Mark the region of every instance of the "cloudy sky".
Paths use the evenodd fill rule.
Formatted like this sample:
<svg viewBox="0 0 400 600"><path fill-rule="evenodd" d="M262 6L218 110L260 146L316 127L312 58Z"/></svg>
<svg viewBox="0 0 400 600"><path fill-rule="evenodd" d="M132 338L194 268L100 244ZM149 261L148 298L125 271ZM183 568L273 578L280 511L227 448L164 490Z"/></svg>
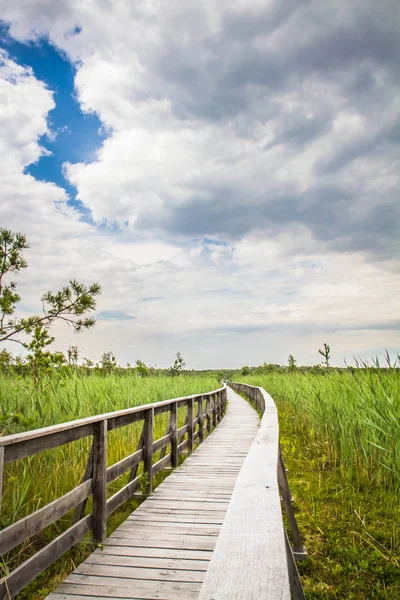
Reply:
<svg viewBox="0 0 400 600"><path fill-rule="evenodd" d="M21 310L29 314L40 310L39 298L46 289L57 289L70 278L102 284L96 328L77 337L66 327L56 327L58 349L77 343L83 354L97 361L103 351L114 350L121 365L139 358L154 365L169 366L178 350L191 368L224 367L286 361L290 352L303 364L319 362L318 348L329 342L335 363L400 350L399 199L400 159L400 8L398 0L214 0L188 1L168 0L0 0L0 225L26 233L32 246L27 253L29 268L18 278L22 299Z"/></svg>

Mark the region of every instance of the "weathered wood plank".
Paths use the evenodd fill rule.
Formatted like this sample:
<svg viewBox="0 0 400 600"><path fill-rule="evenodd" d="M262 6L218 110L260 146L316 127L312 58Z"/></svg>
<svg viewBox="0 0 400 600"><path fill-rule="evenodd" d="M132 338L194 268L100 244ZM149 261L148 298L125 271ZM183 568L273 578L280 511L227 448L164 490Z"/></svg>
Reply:
<svg viewBox="0 0 400 600"><path fill-rule="evenodd" d="M177 416L178 418L177 404L173 403L171 406L170 421L170 426L171 448L171 464L172 468L176 468L178 465L178 432L177 423L178 425Z"/></svg>
<svg viewBox="0 0 400 600"><path fill-rule="evenodd" d="M90 530L91 522L91 515L87 515L84 519L73 525L67 530L33 556L19 566L9 575L0 582L0 600L7 600L13 597L70 548L83 538Z"/></svg>
<svg viewBox="0 0 400 600"><path fill-rule="evenodd" d="M95 425L95 429L93 447L93 496L92 529L94 540L98 543L102 543L106 537L106 520L107 516L106 501L106 493L107 475L106 471L107 449L107 421L101 421Z"/></svg>
<svg viewBox="0 0 400 600"><path fill-rule="evenodd" d="M278 424L276 407L271 397L263 391L265 402L265 411L256 438L251 446L237 480L233 494L207 574L199 596L199 600L223 599L236 600L246 598L264 598L280 600L290 600L290 594L284 532L277 480L278 452Z"/></svg>
<svg viewBox="0 0 400 600"><path fill-rule="evenodd" d="M193 436L194 432L193 419L193 411L194 403L192 398L188 400L187 416L188 422L187 427L188 425L188 451L189 453L193 452Z"/></svg>
<svg viewBox="0 0 400 600"><path fill-rule="evenodd" d="M92 480L88 480L61 497L57 499L40 509L4 529L0 533L0 555L2 555L20 544L34 535L38 534L46 527L60 518L85 499L92 493Z"/></svg>
<svg viewBox="0 0 400 600"><path fill-rule="evenodd" d="M153 459L153 432L154 414L154 410L151 406L151 408L147 409L145 416L144 435L144 471L147 475L148 479L148 485L147 490L149 494L151 494L153 485L153 467L152 463Z"/></svg>
<svg viewBox="0 0 400 600"><path fill-rule="evenodd" d="M153 475L155 475L165 468L171 464L171 454L168 454L168 455L156 462L152 467L152 471Z"/></svg>
<svg viewBox="0 0 400 600"><path fill-rule="evenodd" d="M171 440L171 438L170 434L168 434L160 438L153 442L153 453L155 453L160 450L169 445Z"/></svg>
<svg viewBox="0 0 400 600"><path fill-rule="evenodd" d="M85 563L92 565L107 565L111 567L119 567L123 566L132 567L155 568L160 569L187 570L206 571L208 567L208 560L183 559L175 557L173 558L166 558L155 556L148 557L138 556L121 556L105 554L106 553L99 554L93 553L86 559Z"/></svg>
<svg viewBox="0 0 400 600"><path fill-rule="evenodd" d="M190 582L202 583L205 575L203 571L161 568L163 569L158 568L152 565L150 567L113 565L111 570L109 565L93 564L86 561L76 568L74 573L97 577L109 577L111 572L113 578L119 578L118 583L127 583L128 585L135 586L137 582L143 580L181 582ZM66 582L76 582L76 577L72 575L66 579Z"/></svg>
<svg viewBox="0 0 400 600"><path fill-rule="evenodd" d="M139 489L142 476L140 476L129 482L122 488L107 500L106 505L106 510L107 516L109 516L130 498Z"/></svg>
<svg viewBox="0 0 400 600"><path fill-rule="evenodd" d="M4 471L4 447L0 447L0 512L1 514L2 498L3 481Z"/></svg>
<svg viewBox="0 0 400 600"><path fill-rule="evenodd" d="M128 470L136 466L143 460L144 454L143 448L135 452L129 456L123 459L118 462L107 468L106 472L107 478L107 483L108 483L118 478Z"/></svg>
<svg viewBox="0 0 400 600"><path fill-rule="evenodd" d="M88 596L100 600L107 598L137 600L148 600L172 598L175 600L195 600L198 595L198 591L200 584L192 584L164 582L162 593L154 589L154 584L148 585L152 582L143 582L139 585L136 585L134 590L124 587L118 586L115 583L107 582L103 585L88 584L82 585L67 583L62 584L59 588L59 593L50 595L49 600L60 600L60 594L66 594L66 600L78 600L82 599L87 600Z"/></svg>

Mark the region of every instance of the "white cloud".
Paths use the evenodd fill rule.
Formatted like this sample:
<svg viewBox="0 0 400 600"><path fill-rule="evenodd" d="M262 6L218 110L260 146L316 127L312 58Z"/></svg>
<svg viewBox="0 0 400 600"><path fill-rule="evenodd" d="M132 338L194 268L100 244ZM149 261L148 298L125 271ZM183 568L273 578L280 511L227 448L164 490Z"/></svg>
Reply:
<svg viewBox="0 0 400 600"><path fill-rule="evenodd" d="M186 351L195 366L277 360L284 360L291 344L308 360L317 335L330 335L343 353L382 350L389 339L391 349L400 339L392 330L398 319L397 300L400 286L394 254L397 250L395 189L399 182L395 124L399 109L395 66L391 58L390 2L376 15L372 3L312 2L300 6L295 2L214 2L190 3L132 2L122 0L112 5L91 1L18 0L3 5L3 17L11 23L10 34L21 42L47 35L77 66L75 86L82 110L97 113L109 135L92 163L65 164L65 173L97 225L119 223L119 231L82 222L79 213L68 205L65 190L52 184L36 181L22 170L43 155L39 137L50 134L47 118L55 103L51 92L28 70L3 56L0 121L3 130L1 152L6 159L1 166L2 223L27 233L33 248L28 252L31 268L21 278L28 308L45 288L59 286L69 277L100 281L104 289L98 308L129 313L136 319L120 323L101 321L93 332L78 339L87 355L110 347L124 360L133 360L132 351L152 362L166 363L178 348ZM371 43L366 48L359 30L371 26ZM64 347L72 342L64 330L56 330ZM204 236L218 239L223 245L204 243ZM226 343L214 349L216 334ZM275 344L278 330L284 343Z"/></svg>

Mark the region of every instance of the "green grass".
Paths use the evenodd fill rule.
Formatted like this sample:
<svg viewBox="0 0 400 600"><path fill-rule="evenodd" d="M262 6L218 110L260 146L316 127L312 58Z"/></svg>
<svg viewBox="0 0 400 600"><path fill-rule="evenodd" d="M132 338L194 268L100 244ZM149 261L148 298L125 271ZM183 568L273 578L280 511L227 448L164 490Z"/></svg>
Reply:
<svg viewBox="0 0 400 600"><path fill-rule="evenodd" d="M219 388L220 384L216 377L186 375L178 377L159 377L139 378L135 376L55 376L46 379L39 390L35 390L30 379L0 376L0 430L3 435L55 424L83 417L208 391ZM6 465L5 469L3 497L0 527L5 527L66 493L80 483L89 455L91 439L85 438ZM68 553L17 597L23 599L45 597L49 590L92 550L91 544L86 543ZM67 515L38 536L3 556L0 566L0 577L5 575L64 530L71 524L72 513ZM135 450L139 439L142 423L136 423L108 433L108 466L130 454ZM109 531L113 530L137 506L137 501L132 500L109 520ZM165 435L168 417L164 414L156 417L154 427L154 440ZM127 483L128 473L106 487L109 497ZM178 414L178 426L182 426L185 414L184 408ZM163 479L160 473L156 481Z"/></svg>
<svg viewBox="0 0 400 600"><path fill-rule="evenodd" d="M256 376L238 376L235 380L264 387L276 401L279 415L281 445L295 502L296 515L310 557L308 561L299 565L307 600L356 599L376 599L395 600L399 599L400 581L400 375L398 370L381 370L366 369L353 372L333 372L322 375L295 373L273 373Z"/></svg>

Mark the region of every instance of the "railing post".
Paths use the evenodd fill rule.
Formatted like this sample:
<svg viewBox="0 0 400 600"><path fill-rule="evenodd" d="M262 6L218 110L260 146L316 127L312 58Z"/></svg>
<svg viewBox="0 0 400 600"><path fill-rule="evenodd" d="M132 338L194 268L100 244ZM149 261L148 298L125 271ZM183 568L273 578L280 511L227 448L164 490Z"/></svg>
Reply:
<svg viewBox="0 0 400 600"><path fill-rule="evenodd" d="M0 513L1 515L2 497L3 475L4 461L4 447L0 447Z"/></svg>
<svg viewBox="0 0 400 600"><path fill-rule="evenodd" d="M221 393L219 390L217 393L217 423L219 424L221 420Z"/></svg>
<svg viewBox="0 0 400 600"><path fill-rule="evenodd" d="M211 424L210 405L211 405L210 401L210 397L211 396L207 395L206 400L206 415L207 425L207 429L208 435L211 431Z"/></svg>
<svg viewBox="0 0 400 600"><path fill-rule="evenodd" d="M177 402L171 403L170 414L170 425L171 447L171 467L175 469L178 465L178 438L177 431L178 427L177 416L178 411L177 410Z"/></svg>
<svg viewBox="0 0 400 600"><path fill-rule="evenodd" d="M147 493L150 494L152 493L153 477L153 433L154 411L154 407L146 410L145 414L144 433L144 473L147 473L148 477L148 482Z"/></svg>
<svg viewBox="0 0 400 600"><path fill-rule="evenodd" d="M200 443L203 442L204 438L204 427L203 406L203 396L201 396L199 400L198 407L198 416L199 422L198 420L199 426L199 437Z"/></svg>
<svg viewBox="0 0 400 600"><path fill-rule="evenodd" d="M106 538L106 470L107 448L107 421L103 420L95 424L93 447L93 502L92 525L92 529L94 541L101 544Z"/></svg>
<svg viewBox="0 0 400 600"><path fill-rule="evenodd" d="M213 394L212 397L213 406L212 407L212 418L213 428L215 428L217 424L217 411L216 398L216 394Z"/></svg>
<svg viewBox="0 0 400 600"><path fill-rule="evenodd" d="M194 401L191 397L188 401L188 451L190 454L193 450L193 411Z"/></svg>

